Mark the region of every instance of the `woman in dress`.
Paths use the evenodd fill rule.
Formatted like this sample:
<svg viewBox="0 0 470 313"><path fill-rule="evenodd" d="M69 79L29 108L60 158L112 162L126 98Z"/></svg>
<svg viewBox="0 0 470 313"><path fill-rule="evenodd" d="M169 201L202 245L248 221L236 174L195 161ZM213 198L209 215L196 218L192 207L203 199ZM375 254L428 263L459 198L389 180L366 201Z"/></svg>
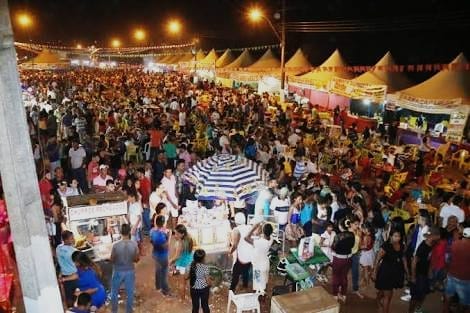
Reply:
<svg viewBox="0 0 470 313"><path fill-rule="evenodd" d="M379 309L379 312L388 313L390 312L390 305L394 289L403 289L405 274L408 275L408 271L405 253L405 247L403 243L401 231L396 229L391 229L389 240L384 243L377 256L374 271L373 278L375 278L375 287L377 290L377 301Z"/></svg>
<svg viewBox="0 0 470 313"><path fill-rule="evenodd" d="M192 302L192 313L199 313L199 308L202 308L203 313L210 313L208 302L210 293L211 278L209 275L209 266L204 262L206 253L203 249L199 249L194 252L193 262L192 260L189 272L186 276L186 279L189 279L190 285L190 291Z"/></svg>
<svg viewBox="0 0 470 313"><path fill-rule="evenodd" d="M169 263L170 265L175 267L174 275L183 275L187 272L187 268L189 267L193 260L193 243L192 239L188 233L186 228L183 224L178 224L175 229L175 233L174 238L176 239L176 243L175 252ZM186 288L182 285L184 285L182 280L179 280L179 285L181 293L181 300L185 301L186 292Z"/></svg>
<svg viewBox="0 0 470 313"><path fill-rule="evenodd" d="M76 265L77 269L78 281L77 286L79 290L76 295L77 296L81 293L87 293L91 295L91 304L97 308L101 308L105 303L106 299L106 292L104 287L98 277L100 273L100 271L96 264L94 264L86 254L79 251L77 251L72 254L72 259Z"/></svg>

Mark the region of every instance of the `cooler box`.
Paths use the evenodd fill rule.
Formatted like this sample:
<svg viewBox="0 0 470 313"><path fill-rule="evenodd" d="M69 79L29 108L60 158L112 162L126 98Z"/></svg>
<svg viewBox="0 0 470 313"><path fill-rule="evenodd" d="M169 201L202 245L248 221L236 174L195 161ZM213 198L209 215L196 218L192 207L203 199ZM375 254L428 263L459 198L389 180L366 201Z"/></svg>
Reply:
<svg viewBox="0 0 470 313"><path fill-rule="evenodd" d="M291 278L296 282L303 280L309 277L310 275L304 268L297 263L293 263L291 264L287 264L286 267L286 271Z"/></svg>
<svg viewBox="0 0 470 313"><path fill-rule="evenodd" d="M339 303L322 287L315 287L299 292L276 296L272 297L271 304L271 313L339 313L340 307Z"/></svg>

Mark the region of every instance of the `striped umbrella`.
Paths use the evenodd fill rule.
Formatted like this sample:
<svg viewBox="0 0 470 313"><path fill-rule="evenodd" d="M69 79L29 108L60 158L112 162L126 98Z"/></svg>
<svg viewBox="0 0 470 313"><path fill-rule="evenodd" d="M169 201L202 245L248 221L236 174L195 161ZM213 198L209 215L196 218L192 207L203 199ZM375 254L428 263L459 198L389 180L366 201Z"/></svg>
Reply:
<svg viewBox="0 0 470 313"><path fill-rule="evenodd" d="M260 189L266 185L268 174L260 165L244 157L226 154L219 154L203 160L199 162L185 172L183 179L190 184L196 187L196 191L199 200L211 200L222 199L231 201L247 199L257 193Z"/></svg>

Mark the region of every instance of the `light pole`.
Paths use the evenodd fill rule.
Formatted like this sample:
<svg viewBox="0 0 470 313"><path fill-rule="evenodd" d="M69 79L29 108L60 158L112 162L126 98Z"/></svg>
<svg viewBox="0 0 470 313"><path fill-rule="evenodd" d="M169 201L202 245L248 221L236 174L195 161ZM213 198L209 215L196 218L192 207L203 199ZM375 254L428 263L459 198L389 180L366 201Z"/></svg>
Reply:
<svg viewBox="0 0 470 313"><path fill-rule="evenodd" d="M18 14L17 13L16 20L17 24L26 31L27 36L30 44L30 48L32 49L32 42L30 30L32 28L33 24L33 20L32 16L28 13L27 12L23 12ZM32 58L32 67L34 70L34 58Z"/></svg>
<svg viewBox="0 0 470 313"><path fill-rule="evenodd" d="M285 0L282 0L282 6L280 15L281 21L281 30L276 29L271 21L264 13L260 8L255 7L251 9L248 13L250 20L254 22L259 22L262 18L266 21L273 31L280 44L281 56L281 83L280 98L281 102L284 102L285 75L285 44L286 38L285 33L286 35L285 28Z"/></svg>

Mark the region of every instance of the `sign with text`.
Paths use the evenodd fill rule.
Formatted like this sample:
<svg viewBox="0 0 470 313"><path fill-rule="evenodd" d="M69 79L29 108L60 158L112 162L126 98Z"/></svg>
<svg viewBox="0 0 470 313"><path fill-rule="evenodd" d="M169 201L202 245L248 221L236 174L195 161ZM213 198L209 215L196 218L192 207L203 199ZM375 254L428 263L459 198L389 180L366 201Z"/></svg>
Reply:
<svg viewBox="0 0 470 313"><path fill-rule="evenodd" d="M80 220L96 218L113 216L126 215L128 214L128 209L126 200L121 202L107 203L96 205L91 206L87 206L73 207L68 209L68 217L69 221L76 221Z"/></svg>

